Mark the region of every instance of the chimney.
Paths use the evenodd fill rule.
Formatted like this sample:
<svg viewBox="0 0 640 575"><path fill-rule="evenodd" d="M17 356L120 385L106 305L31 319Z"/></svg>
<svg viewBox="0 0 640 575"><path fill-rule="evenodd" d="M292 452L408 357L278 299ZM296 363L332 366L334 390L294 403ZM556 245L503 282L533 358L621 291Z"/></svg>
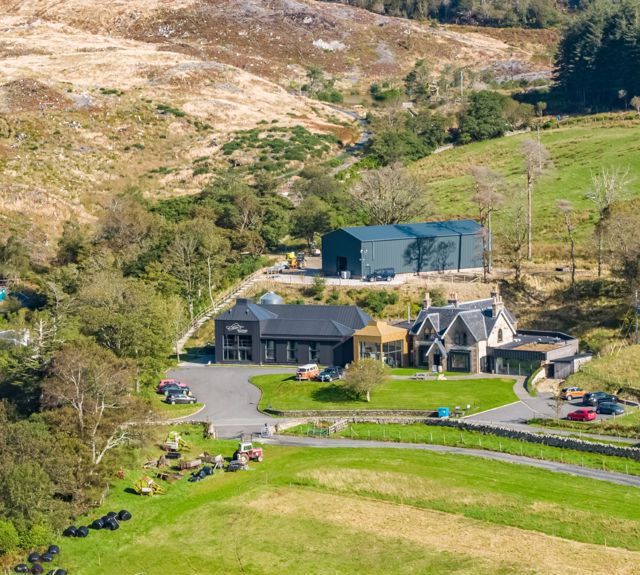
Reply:
<svg viewBox="0 0 640 575"><path fill-rule="evenodd" d="M449 296L448 304L451 305L456 308L459 306L458 294L459 293L455 292L454 293L450 293Z"/></svg>
<svg viewBox="0 0 640 575"><path fill-rule="evenodd" d="M423 310L426 310L431 307L431 303L432 303L430 296L430 292L426 292L425 295L423 302Z"/></svg>
<svg viewBox="0 0 640 575"><path fill-rule="evenodd" d="M495 290L491 292L492 302L492 317L494 318L498 316L500 312L504 309L504 305L500 294L497 287Z"/></svg>

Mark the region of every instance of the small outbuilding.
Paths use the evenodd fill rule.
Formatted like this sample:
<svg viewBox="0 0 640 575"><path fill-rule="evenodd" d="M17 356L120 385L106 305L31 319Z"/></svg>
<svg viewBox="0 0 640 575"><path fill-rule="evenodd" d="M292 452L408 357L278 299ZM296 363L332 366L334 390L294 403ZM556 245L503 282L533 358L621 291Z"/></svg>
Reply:
<svg viewBox="0 0 640 575"><path fill-rule="evenodd" d="M355 331L353 336L354 350L354 359L377 359L392 367L405 367L408 355L407 329L390 325L381 321L372 320L362 329Z"/></svg>
<svg viewBox="0 0 640 575"><path fill-rule="evenodd" d="M393 268L396 273L416 273L434 271L442 272L451 270L458 271L482 268L484 228L472 220L449 221L340 228L323 236L322 241L322 267L324 275L329 276L341 275L345 272L354 277L363 277L377 270Z"/></svg>

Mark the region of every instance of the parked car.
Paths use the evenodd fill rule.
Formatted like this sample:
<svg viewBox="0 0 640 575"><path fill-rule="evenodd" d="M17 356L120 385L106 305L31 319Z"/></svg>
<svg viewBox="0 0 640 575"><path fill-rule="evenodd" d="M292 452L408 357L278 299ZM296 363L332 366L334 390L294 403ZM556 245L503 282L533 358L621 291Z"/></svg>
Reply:
<svg viewBox="0 0 640 575"><path fill-rule="evenodd" d="M575 411L571 412L567 415L567 419L574 421L590 421L595 420L597 416L595 410L582 408Z"/></svg>
<svg viewBox="0 0 640 575"><path fill-rule="evenodd" d="M390 281L394 279L396 274L394 268L385 268L381 269L377 269L365 276L365 280L370 282L381 281Z"/></svg>
<svg viewBox="0 0 640 575"><path fill-rule="evenodd" d="M177 393L175 394L170 394L165 397L165 402L172 405L177 404L195 404L198 400L193 396L188 395L185 393Z"/></svg>
<svg viewBox="0 0 640 575"><path fill-rule="evenodd" d="M320 370L317 364L307 364L297 368L296 377L297 381L308 380L312 380L318 377Z"/></svg>
<svg viewBox="0 0 640 575"><path fill-rule="evenodd" d="M173 384L169 384L163 388L162 393L166 396L172 395L181 394L191 395L190 387Z"/></svg>
<svg viewBox="0 0 640 575"><path fill-rule="evenodd" d="M343 374L342 368L336 366L332 366L324 369L317 377L318 380L324 382L330 382L336 379L341 379Z"/></svg>
<svg viewBox="0 0 640 575"><path fill-rule="evenodd" d="M178 386L182 388L186 388L187 386L186 384L182 383L175 379L162 379L159 383L156 389L157 393L164 393L165 388L168 386Z"/></svg>
<svg viewBox="0 0 640 575"><path fill-rule="evenodd" d="M625 413L625 409L616 403L606 402L599 402L596 408L596 413L600 414L617 415L621 415Z"/></svg>
<svg viewBox="0 0 640 575"><path fill-rule="evenodd" d="M586 394L583 398L583 404L593 406L599 405L597 404L601 402L617 403L617 397L608 393L600 391Z"/></svg>
<svg viewBox="0 0 640 575"><path fill-rule="evenodd" d="M578 387L566 387L561 389L560 398L570 401L577 398L582 398L587 392Z"/></svg>

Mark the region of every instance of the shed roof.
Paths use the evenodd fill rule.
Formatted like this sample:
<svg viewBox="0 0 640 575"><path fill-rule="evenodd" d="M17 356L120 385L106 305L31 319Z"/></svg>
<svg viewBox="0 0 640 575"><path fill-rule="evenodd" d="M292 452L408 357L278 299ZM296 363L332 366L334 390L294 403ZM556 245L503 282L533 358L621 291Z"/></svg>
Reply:
<svg viewBox="0 0 640 575"><path fill-rule="evenodd" d="M400 224L354 227L345 227L341 229L361 241L377 241L432 237L459 235L474 235L479 233L482 228L478 223L472 220L453 220L449 221Z"/></svg>

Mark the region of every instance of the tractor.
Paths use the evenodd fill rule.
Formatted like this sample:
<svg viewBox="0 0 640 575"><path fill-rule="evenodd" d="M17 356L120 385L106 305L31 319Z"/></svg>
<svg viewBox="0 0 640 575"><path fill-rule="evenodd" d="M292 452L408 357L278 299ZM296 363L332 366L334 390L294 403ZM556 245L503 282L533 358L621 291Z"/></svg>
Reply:
<svg viewBox="0 0 640 575"><path fill-rule="evenodd" d="M251 460L261 462L263 459L263 449L254 447L251 442L240 442L237 449L234 453L233 460L236 460L246 464Z"/></svg>
<svg viewBox="0 0 640 575"><path fill-rule="evenodd" d="M140 495L151 496L155 494L162 494L165 492L163 488L150 478L147 476L143 476L135 482L133 487L134 491Z"/></svg>
<svg viewBox="0 0 640 575"><path fill-rule="evenodd" d="M184 450L189 450L190 446L181 436L177 431L170 431L164 444L164 449L169 452L176 452Z"/></svg>

